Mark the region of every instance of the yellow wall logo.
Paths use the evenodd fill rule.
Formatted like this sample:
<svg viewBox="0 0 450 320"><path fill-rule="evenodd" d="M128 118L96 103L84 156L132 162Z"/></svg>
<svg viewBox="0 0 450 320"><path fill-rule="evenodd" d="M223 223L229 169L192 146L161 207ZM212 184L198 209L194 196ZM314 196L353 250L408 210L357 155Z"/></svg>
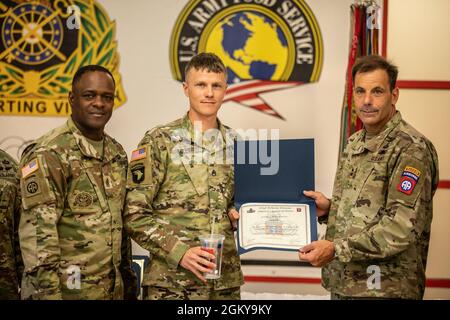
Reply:
<svg viewBox="0 0 450 320"><path fill-rule="evenodd" d="M122 105L126 100L119 72L119 59L115 37L115 23L111 21L103 8L96 2L92 0L43 0L30 2L6 0L0 3L0 22L1 28L0 51L0 115L41 116L66 116L70 114L70 106L67 100L73 76L79 67L90 64L99 64L109 69L114 76L116 83L116 107Z"/></svg>
<svg viewBox="0 0 450 320"><path fill-rule="evenodd" d="M184 77L184 68L193 55L199 52L213 52L221 58L227 67L229 87L224 101L234 101L246 106L283 119L281 115L264 101L259 95L261 93L318 81L322 67L323 53L321 33L314 16L309 7L301 0L190 0L178 18L171 37L170 57L173 77L180 82Z"/></svg>

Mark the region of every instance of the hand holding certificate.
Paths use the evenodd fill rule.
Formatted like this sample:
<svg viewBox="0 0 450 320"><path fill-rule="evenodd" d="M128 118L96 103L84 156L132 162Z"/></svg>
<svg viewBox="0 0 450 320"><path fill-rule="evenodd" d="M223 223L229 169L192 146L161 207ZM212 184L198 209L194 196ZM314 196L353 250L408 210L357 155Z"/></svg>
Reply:
<svg viewBox="0 0 450 320"><path fill-rule="evenodd" d="M302 190L314 189L314 148L313 139L306 140L277 140L278 147L267 150L278 151L278 170L274 174L264 175L262 165L256 164L239 163L236 159L247 159L238 152L257 149L250 143L260 143L255 141L238 141L235 147L235 203L240 215L238 227L238 248L240 253L258 249L266 249L295 251L317 239L316 216L314 200L304 196Z"/></svg>

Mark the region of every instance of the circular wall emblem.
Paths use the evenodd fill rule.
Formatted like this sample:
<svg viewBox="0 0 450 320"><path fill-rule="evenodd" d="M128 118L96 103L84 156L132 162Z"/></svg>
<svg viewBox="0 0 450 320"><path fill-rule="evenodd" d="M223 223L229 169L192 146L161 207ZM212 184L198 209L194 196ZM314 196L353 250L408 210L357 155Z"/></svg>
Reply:
<svg viewBox="0 0 450 320"><path fill-rule="evenodd" d="M97 0L35 0L31 1L17 0L2 0L0 4L0 97L7 97L10 108L0 108L0 115L39 116L67 116L71 114L71 107L67 100L67 96L71 89L71 80L76 70L85 64L99 64L110 70L114 76L116 84L115 108L123 105L127 101L119 71L120 60L117 48L115 22L109 18L108 13Z"/></svg>
<svg viewBox="0 0 450 320"><path fill-rule="evenodd" d="M219 56L228 68L228 83L236 83L245 80L293 81L310 82L316 81L320 74L323 56L322 41L320 30L313 14L308 6L301 0L277 0L249 1L243 2L190 0L178 18L172 34L170 51L172 72L176 80L182 80L184 76L184 68L193 56L199 52L213 52Z"/></svg>
<svg viewBox="0 0 450 320"><path fill-rule="evenodd" d="M193 56L200 52L212 52L219 56L227 67L228 79L228 88L223 103L231 101L281 119L285 118L262 98L258 94L318 81L322 69L323 47L320 29L312 12L303 0L250 0L246 1L190 0L177 19L170 41L170 61L173 77L180 82L185 78L184 69Z"/></svg>
<svg viewBox="0 0 450 320"><path fill-rule="evenodd" d="M63 40L63 26L59 17L49 7L36 3L23 3L12 9L12 13L4 21L2 31L2 39L6 50L11 52L15 59L25 64L39 64L49 60L56 54L58 54Z"/></svg>

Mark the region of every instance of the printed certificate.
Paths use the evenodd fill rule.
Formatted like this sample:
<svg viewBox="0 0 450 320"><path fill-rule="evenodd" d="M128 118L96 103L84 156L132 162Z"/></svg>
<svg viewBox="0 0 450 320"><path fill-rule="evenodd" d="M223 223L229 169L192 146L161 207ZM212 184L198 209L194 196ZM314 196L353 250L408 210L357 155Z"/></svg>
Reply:
<svg viewBox="0 0 450 320"><path fill-rule="evenodd" d="M306 204L268 203L246 203L241 206L239 211L240 215L238 232L239 244L245 251L257 248L289 250L297 250L301 247L311 242L311 235L310 206Z"/></svg>

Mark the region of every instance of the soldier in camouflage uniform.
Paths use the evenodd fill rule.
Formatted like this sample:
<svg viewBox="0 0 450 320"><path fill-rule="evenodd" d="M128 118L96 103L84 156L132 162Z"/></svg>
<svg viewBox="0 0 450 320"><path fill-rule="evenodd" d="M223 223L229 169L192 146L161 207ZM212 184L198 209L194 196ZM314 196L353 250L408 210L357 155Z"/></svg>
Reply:
<svg viewBox="0 0 450 320"><path fill-rule="evenodd" d="M398 98L398 90L395 86L398 69L377 55L360 58L353 67L354 91L354 100L358 116L364 124L364 128L350 137L347 145L341 157L335 180L332 200L327 199L321 192L306 191L306 195L315 199L320 223L327 223L326 240L320 240L300 249L299 259L310 261L314 266L325 266L322 270L322 285L331 292L332 299L383 298L422 299L425 287L425 274L432 216L432 199L438 185L438 161L435 149L429 140L402 119L400 112L396 111L395 104Z"/></svg>
<svg viewBox="0 0 450 320"><path fill-rule="evenodd" d="M143 299L239 299L243 277L234 239L233 228L239 214L233 209L234 175L232 163L233 133L217 119L217 113L221 105L226 89L226 70L219 58L212 54L205 53L195 56L186 67L186 81L183 85L185 94L189 98L190 108L187 115L183 118L148 131L132 155L128 177L125 216L125 225L132 238L152 255L151 261L146 268L143 283ZM206 281L203 274L215 265L207 259L213 259L214 255L202 250L199 245L199 236L212 232L225 235L222 264L222 274L220 279Z"/></svg>
<svg viewBox="0 0 450 320"><path fill-rule="evenodd" d="M22 265L17 231L20 212L20 195L18 191L19 182L16 175L18 169L16 161L1 149L0 151L0 300L8 300L19 299L19 282L21 277Z"/></svg>
<svg viewBox="0 0 450 320"><path fill-rule="evenodd" d="M51 131L38 139L24 151L21 162L20 182L23 210L19 229L20 243L25 266L21 295L23 299L110 299L135 298L137 282L131 267L131 244L122 227L122 216L126 190L127 156L121 145L104 132L104 127L110 118L113 111L115 87L114 79L108 70L99 66L86 66L79 69L74 77L69 99L73 114L65 124Z"/></svg>

